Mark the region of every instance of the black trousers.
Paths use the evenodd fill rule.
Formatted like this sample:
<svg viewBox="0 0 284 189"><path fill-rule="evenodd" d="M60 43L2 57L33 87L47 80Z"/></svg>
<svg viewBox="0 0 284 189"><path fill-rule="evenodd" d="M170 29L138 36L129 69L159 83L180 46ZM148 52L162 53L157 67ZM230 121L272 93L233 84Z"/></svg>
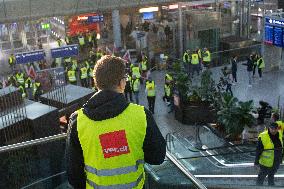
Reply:
<svg viewBox="0 0 284 189"><path fill-rule="evenodd" d="M253 66L253 77L255 75L255 71L257 66L255 63Z"/></svg>
<svg viewBox="0 0 284 189"><path fill-rule="evenodd" d="M262 68L258 68L258 72L260 79L262 76Z"/></svg>
<svg viewBox="0 0 284 189"><path fill-rule="evenodd" d="M132 91L126 90L125 89L124 95L125 93L125 97L127 101L130 101L132 102L133 101L132 96ZM129 100L128 100L128 96L129 96Z"/></svg>
<svg viewBox="0 0 284 189"><path fill-rule="evenodd" d="M237 72L232 72L233 81L237 82Z"/></svg>
<svg viewBox="0 0 284 189"><path fill-rule="evenodd" d="M85 79L81 79L81 86L84 87L88 88L88 85L87 78Z"/></svg>
<svg viewBox="0 0 284 189"><path fill-rule="evenodd" d="M154 115L155 101L155 96L151 97L147 96L148 103L149 109Z"/></svg>
<svg viewBox="0 0 284 189"><path fill-rule="evenodd" d="M260 169L257 180L256 184L259 185L263 185L264 181L266 176L268 176L268 185L272 186L275 185L274 182L274 176L277 171L278 168L276 167L272 167L270 168L260 165Z"/></svg>

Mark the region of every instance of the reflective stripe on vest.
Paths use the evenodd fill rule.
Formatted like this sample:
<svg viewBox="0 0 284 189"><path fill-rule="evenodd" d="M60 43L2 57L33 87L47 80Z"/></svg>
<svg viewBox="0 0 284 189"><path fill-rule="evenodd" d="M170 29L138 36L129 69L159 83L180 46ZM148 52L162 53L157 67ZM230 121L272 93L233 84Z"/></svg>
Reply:
<svg viewBox="0 0 284 189"><path fill-rule="evenodd" d="M183 62L186 62L186 64L188 60L189 61L190 57L189 59L189 55L186 51L183 55ZM186 59L186 55L188 58L188 59L187 61Z"/></svg>
<svg viewBox="0 0 284 189"><path fill-rule="evenodd" d="M199 62L198 54L194 53L196 54L192 54L191 64L195 65L200 63Z"/></svg>
<svg viewBox="0 0 284 189"><path fill-rule="evenodd" d="M93 69L91 67L89 70L89 77L93 77Z"/></svg>
<svg viewBox="0 0 284 189"><path fill-rule="evenodd" d="M134 92L138 92L139 91L139 87L140 83L139 79L134 79L136 80L132 80L133 90Z"/></svg>
<svg viewBox="0 0 284 189"><path fill-rule="evenodd" d="M168 74L166 74L166 81L170 81L169 82L173 80L173 77Z"/></svg>
<svg viewBox="0 0 284 189"><path fill-rule="evenodd" d="M152 82L148 82L146 83L147 93L148 91L147 96L151 97L155 96L155 84L153 80Z"/></svg>
<svg viewBox="0 0 284 189"><path fill-rule="evenodd" d="M24 84L24 75L22 72L21 74L17 74L16 77L18 83L23 84Z"/></svg>
<svg viewBox="0 0 284 189"><path fill-rule="evenodd" d="M71 70L69 71L68 71L67 75L68 73L68 78L70 82L72 82L76 81L75 71Z"/></svg>
<svg viewBox="0 0 284 189"><path fill-rule="evenodd" d="M267 150L270 149L274 149L274 145L268 133L268 131L265 131L259 135L259 139L260 137L264 148L264 150L260 156L259 163L264 166L267 167L271 167L273 166L274 158L274 150ZM278 132L279 134L279 139L281 143L281 144L283 148L283 141L282 136L283 136L282 132Z"/></svg>
<svg viewBox="0 0 284 189"><path fill-rule="evenodd" d="M167 85L166 84L164 88L166 96L169 97L170 95L170 86Z"/></svg>
<svg viewBox="0 0 284 189"><path fill-rule="evenodd" d="M88 76L88 72L87 74L88 69L85 67L84 67L80 69L81 71L81 77L79 78L83 79L86 79Z"/></svg>
<svg viewBox="0 0 284 189"><path fill-rule="evenodd" d="M141 77L140 72L140 70L138 66L136 66L132 68L132 75L133 75L137 76L135 77L139 79Z"/></svg>
<svg viewBox="0 0 284 189"><path fill-rule="evenodd" d="M144 107L130 103L128 107L120 114L115 117L99 121L95 121L90 119L84 114L82 109L78 110L77 125L78 137L82 148L85 166L86 180L86 188L111 189L120 189L133 188L142 189L144 184L145 177L144 168L144 158L143 145L146 134L147 122Z"/></svg>
<svg viewBox="0 0 284 189"><path fill-rule="evenodd" d="M65 60L66 63L71 63L71 57L67 58Z"/></svg>
<svg viewBox="0 0 284 189"><path fill-rule="evenodd" d="M33 94L34 96L40 86L40 83L34 83L33 86Z"/></svg>
<svg viewBox="0 0 284 189"><path fill-rule="evenodd" d="M206 51L205 54L204 58L203 56L203 61L206 62L210 62L211 60L211 55L209 51Z"/></svg>
<svg viewBox="0 0 284 189"><path fill-rule="evenodd" d="M143 175L142 173L137 180L131 183L124 184L120 184L108 186L100 186L96 184L88 179L87 178L87 183L92 187L95 189L128 189L137 188L137 187L142 180L144 176Z"/></svg>

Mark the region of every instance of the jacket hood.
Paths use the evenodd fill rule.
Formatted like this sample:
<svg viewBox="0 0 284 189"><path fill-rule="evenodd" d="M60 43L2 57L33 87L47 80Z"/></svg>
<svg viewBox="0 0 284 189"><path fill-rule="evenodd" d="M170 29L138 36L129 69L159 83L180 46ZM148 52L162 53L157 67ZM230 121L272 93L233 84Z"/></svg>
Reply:
<svg viewBox="0 0 284 189"><path fill-rule="evenodd" d="M86 116L91 119L97 121L99 121L115 117L121 113L127 108L129 104L122 93L118 93L110 90L102 90L93 95L89 100L83 107L83 111Z"/></svg>

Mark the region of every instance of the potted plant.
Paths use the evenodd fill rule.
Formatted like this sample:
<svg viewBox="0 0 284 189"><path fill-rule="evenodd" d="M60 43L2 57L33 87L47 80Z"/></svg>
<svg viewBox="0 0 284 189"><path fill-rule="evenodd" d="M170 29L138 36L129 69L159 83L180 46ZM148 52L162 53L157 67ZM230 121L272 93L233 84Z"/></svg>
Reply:
<svg viewBox="0 0 284 189"><path fill-rule="evenodd" d="M253 102L252 100L244 102L242 102L238 101L238 99L228 94L224 94L223 98L222 99L222 105L221 110L217 112L218 119L217 117L217 119L219 124L224 128L225 132L226 138L229 138L231 140L236 140L240 139L240 135L245 127L250 127L255 123L255 119L251 113L253 109Z"/></svg>

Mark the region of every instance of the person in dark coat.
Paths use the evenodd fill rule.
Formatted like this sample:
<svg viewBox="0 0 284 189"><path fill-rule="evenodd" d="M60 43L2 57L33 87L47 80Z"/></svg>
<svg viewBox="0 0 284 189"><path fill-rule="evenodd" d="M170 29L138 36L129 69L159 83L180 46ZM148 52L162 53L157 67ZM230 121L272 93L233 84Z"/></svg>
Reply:
<svg viewBox="0 0 284 189"><path fill-rule="evenodd" d="M231 68L232 72L233 82L237 83L237 56L234 56L232 60L231 58Z"/></svg>
<svg viewBox="0 0 284 189"><path fill-rule="evenodd" d="M252 85L253 70L253 63L254 65L253 60L253 55L251 54L247 59L247 63L242 64L247 66L247 68L249 83L249 87L253 86Z"/></svg>
<svg viewBox="0 0 284 189"><path fill-rule="evenodd" d="M268 176L268 185L272 186L275 185L274 180L274 176L278 169L282 161L283 157L283 152L282 147L283 149L282 135L283 134L278 131L278 124L274 122L270 124L268 130L260 134L256 150L256 155L254 165L259 168L259 172L258 177L256 183L258 185L263 185L265 177ZM273 150L268 150L267 147L271 145L265 143L272 143L273 148L270 147L268 148Z"/></svg>

